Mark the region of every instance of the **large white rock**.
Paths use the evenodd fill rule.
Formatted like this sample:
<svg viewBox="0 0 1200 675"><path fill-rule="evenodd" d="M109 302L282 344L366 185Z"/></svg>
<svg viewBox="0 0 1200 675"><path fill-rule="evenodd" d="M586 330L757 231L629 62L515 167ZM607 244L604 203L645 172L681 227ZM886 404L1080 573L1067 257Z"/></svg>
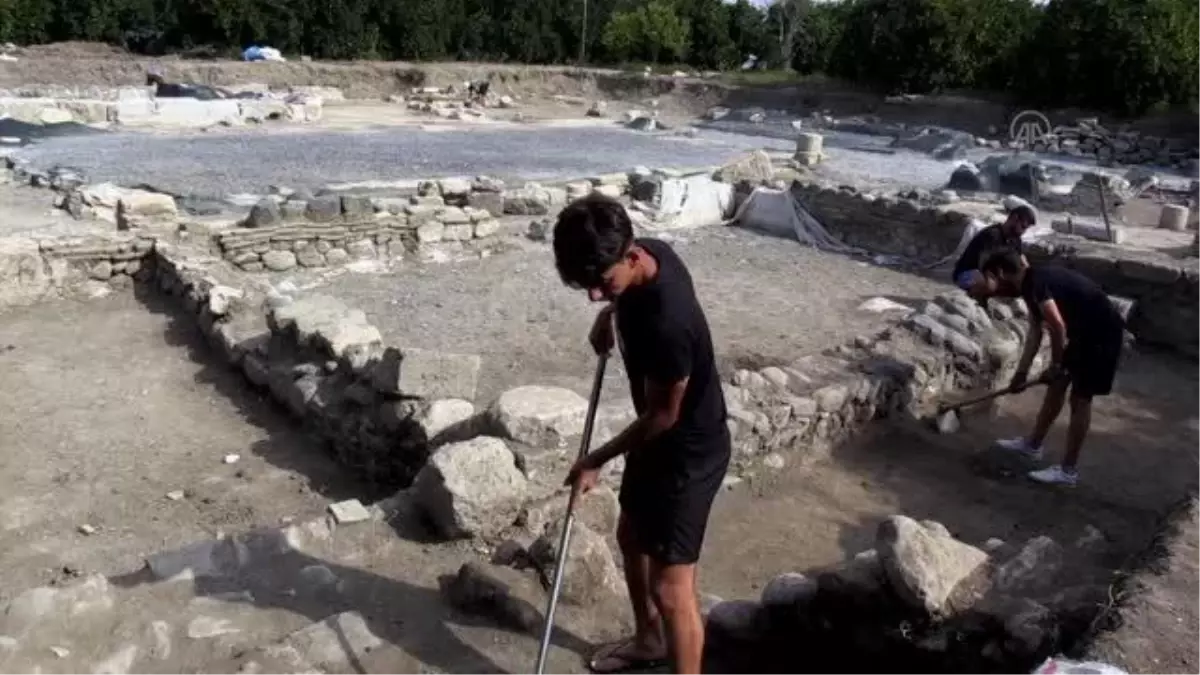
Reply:
<svg viewBox="0 0 1200 675"><path fill-rule="evenodd" d="M474 405L469 401L451 398L436 400L432 402L420 421L428 439L433 439L444 431L473 417L475 413Z"/></svg>
<svg viewBox="0 0 1200 675"><path fill-rule="evenodd" d="M167 217L177 215L177 207L174 198L170 195L137 190L131 190L120 196L118 206L126 215L143 216Z"/></svg>
<svg viewBox="0 0 1200 675"><path fill-rule="evenodd" d="M603 537L593 531L581 522L575 522L572 528L560 597L565 602L583 606L593 606L621 598L624 593L623 576L617 567L611 550ZM549 524L543 533L529 549L530 556L548 579L553 579L558 555L564 521L560 520Z"/></svg>
<svg viewBox="0 0 1200 675"><path fill-rule="evenodd" d="M351 351L362 352L382 344L382 337L377 328L370 323L362 310L350 308L339 300L330 296L312 295L302 297L289 304L273 308L268 318L272 330L278 332L293 330L299 343L314 343L323 347L332 358L347 356Z"/></svg>
<svg viewBox="0 0 1200 675"><path fill-rule="evenodd" d="M877 548L884 573L899 598L915 609L923 610L933 616L942 616L947 613L952 594L957 586L988 560L986 552L954 539L944 528L927 526L905 516L894 516L881 523L877 531Z"/></svg>
<svg viewBox="0 0 1200 675"><path fill-rule="evenodd" d="M488 537L498 534L512 524L519 514L527 494L527 479L517 467L515 456L503 441L497 438L483 436L466 441L445 445L435 451L418 474L413 486L416 503L442 535L453 538Z"/></svg>
<svg viewBox="0 0 1200 675"><path fill-rule="evenodd" d="M567 438L581 435L586 417L588 401L572 390L559 387L529 385L511 389L503 393L489 410L489 416L501 434L508 438L533 446L546 447L563 446Z"/></svg>

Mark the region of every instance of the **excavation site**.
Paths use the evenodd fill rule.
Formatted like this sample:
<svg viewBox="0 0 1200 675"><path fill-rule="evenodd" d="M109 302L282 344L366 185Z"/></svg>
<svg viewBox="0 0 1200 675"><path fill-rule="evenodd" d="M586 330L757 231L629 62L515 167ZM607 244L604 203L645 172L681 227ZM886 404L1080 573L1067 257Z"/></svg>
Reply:
<svg viewBox="0 0 1200 675"><path fill-rule="evenodd" d="M687 264L711 329L735 452L712 511L698 569L707 672L1032 672L1051 658L1103 662L1130 672L1197 672L1198 281L1195 140L1173 141L1167 163L1125 157L1123 166L1008 138L931 126L890 135L831 119L815 124L795 101L765 110L681 88L601 90L598 77L572 96L493 88L482 104L432 80L394 100L334 95L332 85L234 100L162 98L127 83L81 98L53 88L0 100L12 137L0 175L0 671L45 673L534 672L569 497L563 482L584 434L597 358L586 338L599 306L560 280L551 245L556 214L571 201L598 191L624 204L639 236L666 241ZM1020 203L1034 207L1039 222L1022 237L1031 263L1072 268L1101 285L1127 322L1114 392L1097 398L1075 487L1041 485L1026 476L1061 457L1069 410L1053 425L1041 462L1004 452L995 441L1028 434L1043 399L1040 386L947 413L938 407L1007 387L1029 331L1029 308L1019 299L978 304L952 283L951 268L972 236ZM583 673L596 647L629 634L633 624L615 536L623 460L615 460L576 508L546 672ZM603 378L591 447L612 438L636 419L625 368L616 351ZM1047 340L1033 370L1050 363Z"/></svg>

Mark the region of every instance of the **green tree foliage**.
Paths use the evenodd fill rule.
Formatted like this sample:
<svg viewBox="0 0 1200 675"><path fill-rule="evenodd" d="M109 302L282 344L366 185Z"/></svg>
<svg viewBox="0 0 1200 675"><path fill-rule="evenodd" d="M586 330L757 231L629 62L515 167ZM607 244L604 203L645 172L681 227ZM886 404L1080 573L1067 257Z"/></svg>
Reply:
<svg viewBox="0 0 1200 675"><path fill-rule="evenodd" d="M617 64L624 62L684 63L700 68L735 68L752 53L773 67L789 65L798 72L834 75L887 92L921 93L960 88L999 90L1039 105L1076 106L1134 114L1167 106L1196 105L1200 92L1200 11L1196 0L1052 0L1037 6L1030 0L772 0L765 6L741 0L0 0L0 41L23 44L71 40L104 41L146 54L177 52L231 56L250 44L271 45L287 53L326 59L383 58L409 60L461 59L572 64L583 49L588 63Z"/></svg>
<svg viewBox="0 0 1200 675"><path fill-rule="evenodd" d="M613 13L603 33L602 44L611 58L620 61L636 60L657 63L663 60L680 62L686 52L689 40L689 24L679 16L674 6L665 0L650 0L646 5Z"/></svg>

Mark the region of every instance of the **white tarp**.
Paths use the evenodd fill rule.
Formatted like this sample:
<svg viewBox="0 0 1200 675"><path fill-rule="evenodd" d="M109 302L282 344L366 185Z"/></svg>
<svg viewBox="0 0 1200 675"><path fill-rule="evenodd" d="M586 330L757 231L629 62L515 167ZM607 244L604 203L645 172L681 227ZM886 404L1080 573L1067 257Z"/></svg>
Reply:
<svg viewBox="0 0 1200 675"><path fill-rule="evenodd" d="M733 188L731 184L714 181L708 173L678 178L670 178L662 180L658 199L658 209L657 226L664 229L682 229L721 224L732 210L733 198Z"/></svg>
<svg viewBox="0 0 1200 675"><path fill-rule="evenodd" d="M776 236L794 238L802 243L816 247L822 250L842 253L861 254L865 251L846 245L828 232L793 196L789 191L758 186L749 196L729 222L736 222L741 226Z"/></svg>

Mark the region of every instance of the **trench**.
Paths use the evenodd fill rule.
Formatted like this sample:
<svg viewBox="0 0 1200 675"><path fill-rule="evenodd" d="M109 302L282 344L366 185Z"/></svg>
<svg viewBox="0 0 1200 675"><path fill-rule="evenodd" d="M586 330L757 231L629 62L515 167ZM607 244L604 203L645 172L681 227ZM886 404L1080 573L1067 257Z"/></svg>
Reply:
<svg viewBox="0 0 1200 675"><path fill-rule="evenodd" d="M1071 573L1097 587L1148 544L1159 515L1195 484L1196 385L1170 356L1147 352L1123 370L1118 392L1100 412L1088 454L1093 483L1069 497L1004 476L981 474L970 459L994 437L1018 434L1037 405L1029 396L968 419L966 431L954 438L938 436L901 419L878 419L819 459L795 462L778 472L761 471L719 496L705 564L705 587L724 597L749 596L774 574L825 568L872 546L874 525L893 512L940 521L958 538L979 547L992 536L1015 542L1043 533L1067 545L1091 524L1104 530L1105 546L1070 558ZM161 271L98 300L56 302L8 312L0 342L11 369L15 353L27 382L46 382L56 372L69 371L76 377L42 390L29 386L4 390L27 431L30 419L63 435L64 440L29 434L21 456L36 463L38 447L85 446L95 427L75 426L64 418L62 402L108 429L75 459L88 468L81 480L91 488L86 507L96 510L95 494L115 480L131 480L135 488L117 487L125 518L148 503L176 508L162 498L191 468L144 461L146 450L203 456L200 481L218 495L255 494L252 510L240 520L203 519L181 512L160 523L175 530L173 535L103 526L75 549L94 554L110 531L120 533L112 548L133 557L262 520L315 512L334 499L356 497L367 503L406 483L402 478L369 479L338 462L310 425L296 425L266 390L253 388L203 340L194 303L181 283L163 284ZM1100 612L1094 601L1065 606L1057 616L1057 632L1033 650L1017 652L995 643L1009 638L993 617L966 613L950 626L921 622L880 595L830 594L801 611L770 619L749 639L713 639L709 655L710 672L1025 672L1051 651L1084 649ZM249 445L240 463L226 467L219 457ZM58 529L72 529L79 518L62 508ZM20 588L45 582L44 576L12 577ZM302 499L289 494L297 481L309 487ZM125 566L130 558L113 555L111 569ZM34 338L57 320L50 337ZM97 466L118 479L95 476ZM201 530L180 526L191 518Z"/></svg>

